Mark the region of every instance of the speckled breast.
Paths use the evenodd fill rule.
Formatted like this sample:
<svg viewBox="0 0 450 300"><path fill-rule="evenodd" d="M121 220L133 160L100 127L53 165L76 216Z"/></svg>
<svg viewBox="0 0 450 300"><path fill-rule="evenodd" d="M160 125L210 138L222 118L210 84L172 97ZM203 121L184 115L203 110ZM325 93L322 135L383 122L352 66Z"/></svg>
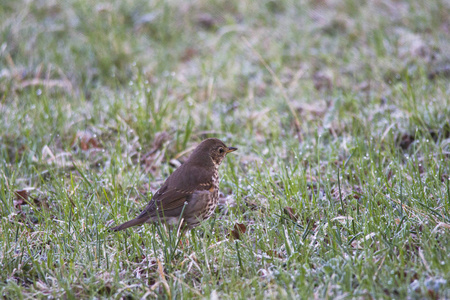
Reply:
<svg viewBox="0 0 450 300"><path fill-rule="evenodd" d="M203 214L202 215L202 219L205 220L209 218L214 212L217 206L219 197L219 183L218 172L215 172L215 174L212 179L213 191L212 190L210 201L209 200L207 206L205 209Z"/></svg>

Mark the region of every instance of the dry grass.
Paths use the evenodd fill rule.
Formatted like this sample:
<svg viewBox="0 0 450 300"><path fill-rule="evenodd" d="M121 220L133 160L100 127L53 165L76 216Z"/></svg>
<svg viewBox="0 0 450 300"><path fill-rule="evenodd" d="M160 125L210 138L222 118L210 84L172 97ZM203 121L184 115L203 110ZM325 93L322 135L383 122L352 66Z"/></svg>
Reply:
<svg viewBox="0 0 450 300"><path fill-rule="evenodd" d="M445 299L450 297L449 257L450 249L450 166L449 3L445 1L270 1L117 1L95 4L81 1L3 1L0 10L0 170L0 267L0 291L4 298L136 298L147 297L170 298L374 298ZM106 229L135 215L198 141L213 135L240 149L221 166L222 206L214 218L188 234L179 248L177 235L161 227L146 226L115 235Z"/></svg>

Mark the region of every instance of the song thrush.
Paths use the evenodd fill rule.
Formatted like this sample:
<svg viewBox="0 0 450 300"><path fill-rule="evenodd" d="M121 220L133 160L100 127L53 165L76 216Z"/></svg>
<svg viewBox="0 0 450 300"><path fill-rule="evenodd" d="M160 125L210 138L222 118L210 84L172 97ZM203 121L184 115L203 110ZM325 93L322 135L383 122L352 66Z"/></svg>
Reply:
<svg viewBox="0 0 450 300"><path fill-rule="evenodd" d="M120 231L133 226L140 225L144 223L157 223L161 222L170 225L175 225L179 223L180 217L183 218L183 225L190 229L199 225L201 221L208 219L214 211L218 203L219 193L219 182L218 167L227 154L238 149L233 147L227 147L220 139L210 138L205 140L200 144L196 148L185 163L178 168L169 176L161 187L155 194L143 211L134 219L111 229L114 231Z"/></svg>

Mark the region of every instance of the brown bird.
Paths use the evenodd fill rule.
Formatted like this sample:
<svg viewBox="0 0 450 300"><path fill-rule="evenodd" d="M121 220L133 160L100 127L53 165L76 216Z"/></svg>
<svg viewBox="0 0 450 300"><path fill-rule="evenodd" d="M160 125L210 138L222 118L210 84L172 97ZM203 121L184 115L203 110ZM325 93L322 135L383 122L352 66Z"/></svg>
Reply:
<svg viewBox="0 0 450 300"><path fill-rule="evenodd" d="M214 138L208 138L198 145L186 162L179 167L169 176L161 187L155 194L143 211L136 218L111 229L114 231L120 231L133 226L140 225L144 223L165 223L169 225L175 225L179 224L180 218L183 218L183 225L190 229L199 225L201 221L208 219L214 211L218 203L219 193L219 179L218 168L226 154L238 150L233 147L227 147L221 140Z"/></svg>

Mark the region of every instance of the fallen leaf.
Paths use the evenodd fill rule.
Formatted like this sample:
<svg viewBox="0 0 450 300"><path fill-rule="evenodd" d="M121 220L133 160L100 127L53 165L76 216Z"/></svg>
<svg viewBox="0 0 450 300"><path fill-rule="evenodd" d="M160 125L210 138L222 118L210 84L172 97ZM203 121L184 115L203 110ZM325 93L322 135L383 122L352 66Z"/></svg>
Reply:
<svg viewBox="0 0 450 300"><path fill-rule="evenodd" d="M79 141L79 145L82 150L86 151L92 148L98 148L96 149L102 148L102 147L95 134L93 134L89 131L78 131L76 135L72 142L71 147L74 147L77 143L77 141Z"/></svg>
<svg viewBox="0 0 450 300"><path fill-rule="evenodd" d="M265 208L259 203L250 199L245 199L245 205L251 210L260 210L265 211Z"/></svg>
<svg viewBox="0 0 450 300"><path fill-rule="evenodd" d="M163 145L170 139L170 135L166 132L162 132L156 133L154 138L153 143L150 149L147 153L142 156L141 161L145 166L145 172L147 173L151 171L155 171L158 167L162 161L164 157L162 150Z"/></svg>
<svg viewBox="0 0 450 300"><path fill-rule="evenodd" d="M240 239L240 235L246 232L246 227L245 225L240 223L236 223L234 226L234 228L229 235L236 239Z"/></svg>
<svg viewBox="0 0 450 300"><path fill-rule="evenodd" d="M331 194L333 198L340 201L341 199L345 202L350 199L360 199L363 194L363 193L362 189L358 186L354 185L355 186L341 186L341 188L339 191L339 186L336 186L331 189Z"/></svg>
<svg viewBox="0 0 450 300"><path fill-rule="evenodd" d="M294 213L294 210L290 207L284 207L283 212L287 215L288 215L290 219L296 221L298 220L298 216Z"/></svg>
<svg viewBox="0 0 450 300"><path fill-rule="evenodd" d="M28 199L28 194L27 190L17 190L19 191L15 191L16 198L17 200L21 199L27 201Z"/></svg>
<svg viewBox="0 0 450 300"><path fill-rule="evenodd" d="M218 20L212 15L208 13L202 13L197 16L197 21L199 25L206 29L212 29L212 28L217 26Z"/></svg>
<svg viewBox="0 0 450 300"><path fill-rule="evenodd" d="M154 138L153 141L152 149L159 149L171 138L170 134L164 131L156 133Z"/></svg>
<svg viewBox="0 0 450 300"><path fill-rule="evenodd" d="M404 150L408 149L410 145L414 142L415 138L413 135L407 134L406 133L402 135L400 139L399 146Z"/></svg>
<svg viewBox="0 0 450 300"><path fill-rule="evenodd" d="M187 47L181 57L181 60L184 62L191 60L194 56L198 54L199 51L196 49L192 47Z"/></svg>
<svg viewBox="0 0 450 300"><path fill-rule="evenodd" d="M322 118L330 108L325 101L318 100L313 103L306 103L298 101L299 102L294 103L295 108L301 115L306 116L312 116Z"/></svg>
<svg viewBox="0 0 450 300"><path fill-rule="evenodd" d="M431 79L431 80L437 78L437 77L448 78L450 77L450 64L446 64L444 65L440 65L428 73L428 78Z"/></svg>
<svg viewBox="0 0 450 300"><path fill-rule="evenodd" d="M27 190L19 190L14 192L16 197L16 200L13 201L14 208L21 210L21 205L23 205L27 204L28 199L28 195Z"/></svg>
<svg viewBox="0 0 450 300"><path fill-rule="evenodd" d="M35 198L30 196L29 199L30 197L33 201L33 203L36 207L40 207L45 209L49 209L49 205L47 199L48 198Z"/></svg>
<svg viewBox="0 0 450 300"><path fill-rule="evenodd" d="M389 170L387 176L387 181L391 181L389 180L391 179L393 174L392 170Z"/></svg>
<svg viewBox="0 0 450 300"><path fill-rule="evenodd" d="M268 250L267 249L266 254L272 257L283 258L283 255L276 251L272 250Z"/></svg>

